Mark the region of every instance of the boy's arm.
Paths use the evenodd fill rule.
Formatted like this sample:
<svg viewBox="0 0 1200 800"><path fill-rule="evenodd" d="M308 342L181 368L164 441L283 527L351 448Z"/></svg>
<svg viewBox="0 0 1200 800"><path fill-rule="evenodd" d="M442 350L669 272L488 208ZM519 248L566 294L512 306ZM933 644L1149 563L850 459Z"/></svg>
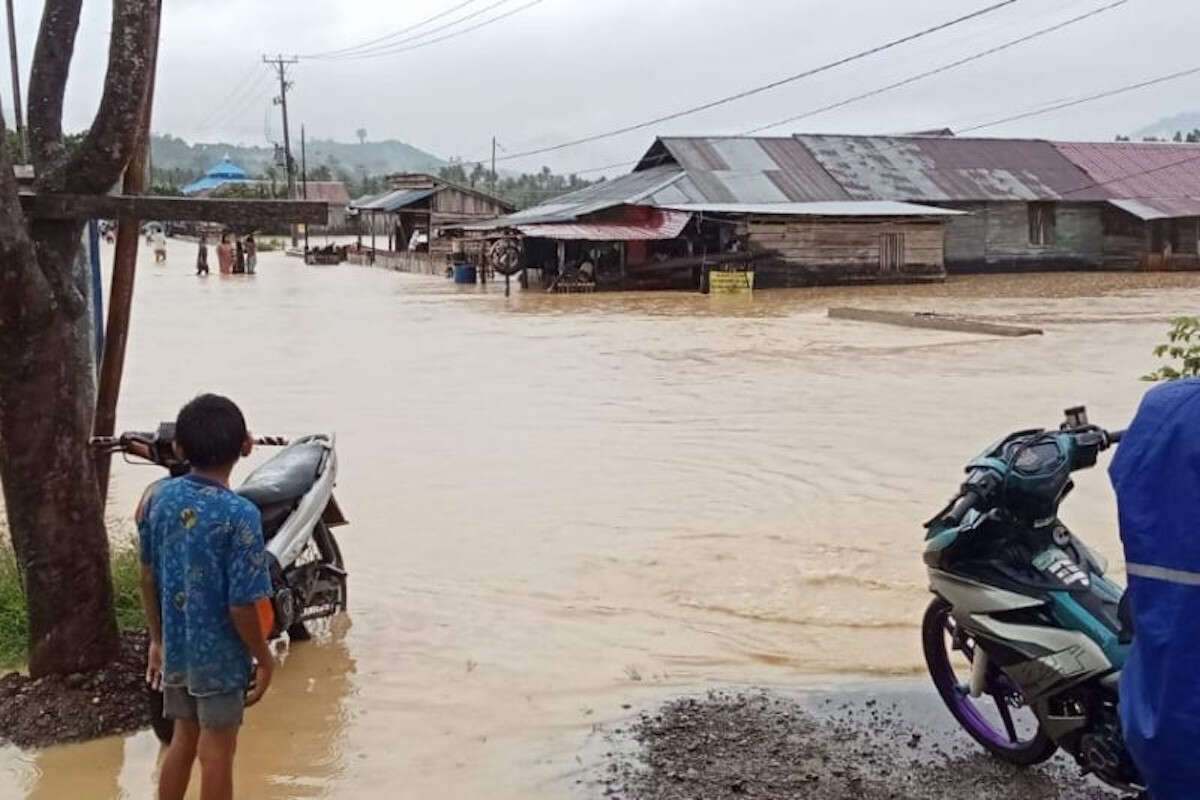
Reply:
<svg viewBox="0 0 1200 800"><path fill-rule="evenodd" d="M140 590L142 606L149 633L149 646L147 659L146 680L155 690L161 687L163 662L162 657L162 633L160 599L153 566L154 561L153 540L147 519L148 506L157 483L146 489L135 511L135 518L139 534L139 551L141 566Z"/></svg>
<svg viewBox="0 0 1200 800"><path fill-rule="evenodd" d="M235 521L227 569L228 585L228 602L231 618L241 640L257 663L254 682L246 699L246 705L253 705L266 693L273 675L274 663L256 607L258 601L270 595L271 587L260 517L257 509L246 509L244 514Z"/></svg>
<svg viewBox="0 0 1200 800"><path fill-rule="evenodd" d="M266 692L272 679L274 668L274 660L263 631L256 607L252 605L230 606L230 613L235 629L256 663L254 680L245 700L247 706L255 705Z"/></svg>

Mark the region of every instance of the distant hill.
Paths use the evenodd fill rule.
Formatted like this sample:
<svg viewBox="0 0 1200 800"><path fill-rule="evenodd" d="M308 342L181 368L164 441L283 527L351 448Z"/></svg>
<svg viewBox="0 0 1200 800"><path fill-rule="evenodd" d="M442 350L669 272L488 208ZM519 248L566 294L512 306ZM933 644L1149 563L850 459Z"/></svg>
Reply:
<svg viewBox="0 0 1200 800"><path fill-rule="evenodd" d="M306 144L307 162L310 169L327 165L333 173L344 173L349 176L376 175L398 172L436 172L446 161L405 143L394 140L360 143L344 143L331 140L309 140ZM249 147L225 143L190 143L168 134L152 136L152 160L156 170L199 175L226 156L254 176L264 175L276 162L272 147ZM293 144L293 156L299 164L300 159L299 144L296 140Z"/></svg>
<svg viewBox="0 0 1200 800"><path fill-rule="evenodd" d="M1200 128L1200 112L1186 112L1161 119L1131 134L1134 139L1142 139L1147 137L1170 138L1177 132L1187 133Z"/></svg>

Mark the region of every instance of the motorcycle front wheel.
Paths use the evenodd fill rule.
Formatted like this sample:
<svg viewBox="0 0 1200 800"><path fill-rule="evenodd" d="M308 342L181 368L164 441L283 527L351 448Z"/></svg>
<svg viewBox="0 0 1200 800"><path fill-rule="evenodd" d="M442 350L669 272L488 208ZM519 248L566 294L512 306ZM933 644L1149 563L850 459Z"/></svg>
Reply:
<svg viewBox="0 0 1200 800"><path fill-rule="evenodd" d="M951 605L939 597L931 602L925 614L922 627L923 650L929 673L939 694L958 723L981 745L999 759L1018 766L1032 766L1046 761L1056 752L1057 746L1044 731L1036 717L1024 705L1018 690L995 665L988 668L986 692L977 699L970 696L968 682L977 644L968 633L959 629L951 613Z"/></svg>

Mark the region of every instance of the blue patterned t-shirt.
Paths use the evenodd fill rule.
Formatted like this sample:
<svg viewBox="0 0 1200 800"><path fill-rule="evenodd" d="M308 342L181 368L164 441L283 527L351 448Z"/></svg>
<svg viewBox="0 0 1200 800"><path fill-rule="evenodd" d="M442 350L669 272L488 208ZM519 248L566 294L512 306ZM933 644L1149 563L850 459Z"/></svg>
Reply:
<svg viewBox="0 0 1200 800"><path fill-rule="evenodd" d="M270 594L270 581L259 510L249 501L216 482L192 475L160 482L150 491L138 523L142 563L151 567L158 587L163 635L163 684L172 687L186 687L194 697L244 690L247 686L252 661L234 626L229 606L247 606Z"/></svg>

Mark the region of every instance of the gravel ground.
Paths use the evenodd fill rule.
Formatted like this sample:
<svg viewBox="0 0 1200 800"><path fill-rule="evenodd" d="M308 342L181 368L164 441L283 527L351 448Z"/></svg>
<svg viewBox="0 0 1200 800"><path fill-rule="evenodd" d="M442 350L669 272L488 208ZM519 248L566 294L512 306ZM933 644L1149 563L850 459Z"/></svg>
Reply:
<svg viewBox="0 0 1200 800"><path fill-rule="evenodd" d="M945 723L950 714L938 710L925 693L856 692L792 695L756 691L709 693L706 697L674 699L655 712L646 712L608 733L606 762L589 788L591 795L636 800L742 800L746 798L804 798L808 800L896 800L900 798L996 800L1110 800L1120 797L1079 774L1077 767L1060 757L1037 769L1020 770L991 759L964 734Z"/></svg>
<svg viewBox="0 0 1200 800"><path fill-rule="evenodd" d="M118 658L110 665L94 672L50 677L34 680L15 672L0 677L0 740L7 740L21 747L37 747L90 739L138 730L149 725L149 703L144 680L147 646L146 633L123 633Z"/></svg>

